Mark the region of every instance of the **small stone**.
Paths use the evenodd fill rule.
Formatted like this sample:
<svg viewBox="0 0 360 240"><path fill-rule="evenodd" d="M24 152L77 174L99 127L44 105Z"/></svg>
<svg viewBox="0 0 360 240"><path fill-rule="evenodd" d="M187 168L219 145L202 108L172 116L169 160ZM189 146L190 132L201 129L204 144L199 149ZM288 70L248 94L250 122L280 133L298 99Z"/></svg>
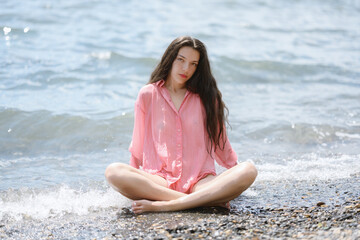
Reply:
<svg viewBox="0 0 360 240"><path fill-rule="evenodd" d="M218 237L216 236L220 236L220 232L219 231L215 231L213 235L213 236Z"/></svg>
<svg viewBox="0 0 360 240"><path fill-rule="evenodd" d="M352 219L353 217L353 215L352 214L348 214L343 216L342 216L338 219L341 221L349 219Z"/></svg>
<svg viewBox="0 0 360 240"><path fill-rule="evenodd" d="M226 230L225 232L226 236L228 236L232 234L232 230Z"/></svg>
<svg viewBox="0 0 360 240"><path fill-rule="evenodd" d="M256 233L262 233L264 232L260 229L253 229L253 232Z"/></svg>
<svg viewBox="0 0 360 240"><path fill-rule="evenodd" d="M347 219L343 222L350 223L355 222L355 219Z"/></svg>
<svg viewBox="0 0 360 240"><path fill-rule="evenodd" d="M325 203L320 201L320 202L317 203L318 208L319 207L323 205L325 205Z"/></svg>

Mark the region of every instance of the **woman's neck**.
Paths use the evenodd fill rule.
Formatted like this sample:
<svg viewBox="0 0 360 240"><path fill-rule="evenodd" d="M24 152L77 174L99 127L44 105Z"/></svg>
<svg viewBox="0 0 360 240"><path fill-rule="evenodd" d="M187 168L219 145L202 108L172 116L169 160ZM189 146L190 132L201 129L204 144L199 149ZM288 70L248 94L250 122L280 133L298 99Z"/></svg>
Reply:
<svg viewBox="0 0 360 240"><path fill-rule="evenodd" d="M177 84L173 81L170 80L172 79L167 79L165 82L165 86L169 91L169 92L177 94L181 94L181 93L185 94L186 90L187 92L186 86L185 84L179 85L181 84Z"/></svg>
<svg viewBox="0 0 360 240"><path fill-rule="evenodd" d="M166 87L168 91L172 101L177 111L179 111L182 103L186 94L187 89L186 88L185 83L184 86L179 86L168 80L165 83L165 87Z"/></svg>

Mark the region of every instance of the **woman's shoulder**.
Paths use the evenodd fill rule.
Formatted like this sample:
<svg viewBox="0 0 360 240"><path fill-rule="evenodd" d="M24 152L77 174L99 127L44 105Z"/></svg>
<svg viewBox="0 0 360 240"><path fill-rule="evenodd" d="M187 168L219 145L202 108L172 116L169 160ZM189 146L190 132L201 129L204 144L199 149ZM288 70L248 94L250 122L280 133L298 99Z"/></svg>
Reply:
<svg viewBox="0 0 360 240"><path fill-rule="evenodd" d="M141 88L138 94L139 96L137 97L141 98L145 98L146 99L152 96L153 92L156 90L156 86L153 85L155 84L150 84L152 83L148 84L147 84Z"/></svg>
<svg viewBox="0 0 360 240"><path fill-rule="evenodd" d="M159 89L160 85L157 81L156 83L149 83L142 87L139 92L138 95L138 102L142 102L142 104L146 104L152 101L153 96L159 94Z"/></svg>
<svg viewBox="0 0 360 240"><path fill-rule="evenodd" d="M159 86L160 88L163 84L163 80L153 83L149 83L142 87L139 92L139 96L145 97L149 97L154 94L152 93L158 92Z"/></svg>
<svg viewBox="0 0 360 240"><path fill-rule="evenodd" d="M140 89L139 93L144 94L151 92L153 92L155 88L154 84L150 83L147 84Z"/></svg>

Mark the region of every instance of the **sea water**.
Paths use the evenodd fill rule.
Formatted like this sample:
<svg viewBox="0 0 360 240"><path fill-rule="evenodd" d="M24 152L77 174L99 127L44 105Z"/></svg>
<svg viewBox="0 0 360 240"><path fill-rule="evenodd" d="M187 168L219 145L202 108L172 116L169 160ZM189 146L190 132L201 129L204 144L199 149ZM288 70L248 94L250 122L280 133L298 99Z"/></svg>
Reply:
<svg viewBox="0 0 360 240"><path fill-rule="evenodd" d="M254 162L259 171L257 182L348 178L360 170L360 2L355 0L335 1L287 1L283 0L227 1L89 1L77 0L55 1L36 0L32 1L0 0L0 220L43 219L70 214L86 215L105 208L129 206L129 202L109 187L104 178L104 169L112 162L128 163L130 155L128 149L132 135L134 103L139 89L146 84L152 71L170 42L178 36L189 35L199 38L207 45L211 65L229 112L229 138L240 160ZM248 194L257 195L251 189Z"/></svg>

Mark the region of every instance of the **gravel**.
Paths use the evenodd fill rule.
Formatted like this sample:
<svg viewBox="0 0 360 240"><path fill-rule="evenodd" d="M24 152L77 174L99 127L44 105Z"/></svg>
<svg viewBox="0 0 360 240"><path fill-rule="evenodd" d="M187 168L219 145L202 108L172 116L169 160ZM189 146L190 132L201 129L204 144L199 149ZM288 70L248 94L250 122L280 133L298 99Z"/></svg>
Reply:
<svg viewBox="0 0 360 240"><path fill-rule="evenodd" d="M90 215L83 216L69 214L40 221L29 217L19 221L10 220L0 223L0 239L360 239L360 174L354 174L350 178L327 181L318 180L312 181L260 182L256 182L249 192L231 202L231 209L217 208L200 208L177 212L161 213L150 213L135 215L126 207L121 209L110 208L94 211Z"/></svg>

